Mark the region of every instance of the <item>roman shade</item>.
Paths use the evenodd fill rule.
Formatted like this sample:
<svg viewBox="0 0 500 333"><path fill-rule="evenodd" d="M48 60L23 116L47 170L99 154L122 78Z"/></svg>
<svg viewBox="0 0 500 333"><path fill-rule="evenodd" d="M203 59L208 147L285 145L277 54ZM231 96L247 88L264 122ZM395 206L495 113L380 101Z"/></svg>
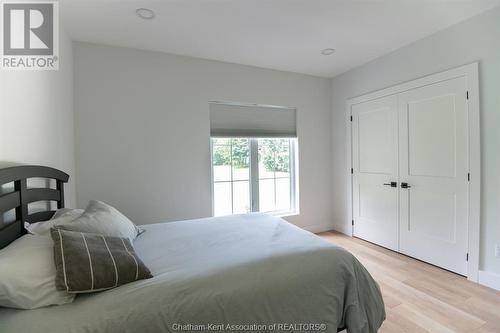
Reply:
<svg viewBox="0 0 500 333"><path fill-rule="evenodd" d="M212 102L210 105L210 115L211 137L297 137L296 124L296 109L292 108L275 106L251 105L247 105Z"/></svg>

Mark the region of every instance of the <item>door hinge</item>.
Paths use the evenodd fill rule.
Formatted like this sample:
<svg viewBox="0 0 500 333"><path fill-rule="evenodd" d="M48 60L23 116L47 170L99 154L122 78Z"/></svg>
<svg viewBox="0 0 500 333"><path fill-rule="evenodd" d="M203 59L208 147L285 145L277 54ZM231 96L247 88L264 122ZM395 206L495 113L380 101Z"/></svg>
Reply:
<svg viewBox="0 0 500 333"><path fill-rule="evenodd" d="M354 226L354 220L352 220L352 226Z"/></svg>
<svg viewBox="0 0 500 333"><path fill-rule="evenodd" d="M470 173L468 173L468 178L467 176L469 183L470 181Z"/></svg>
<svg viewBox="0 0 500 333"><path fill-rule="evenodd" d="M351 123L353 120L353 116L351 114L350 119Z"/></svg>
<svg viewBox="0 0 500 333"><path fill-rule="evenodd" d="M468 263L469 259L469 253L467 253L466 256L466 260Z"/></svg>
<svg viewBox="0 0 500 333"><path fill-rule="evenodd" d="M467 90L466 95L466 99L469 100L469 93Z"/></svg>
<svg viewBox="0 0 500 333"><path fill-rule="evenodd" d="M353 168L351 168L351 174L353 174Z"/></svg>

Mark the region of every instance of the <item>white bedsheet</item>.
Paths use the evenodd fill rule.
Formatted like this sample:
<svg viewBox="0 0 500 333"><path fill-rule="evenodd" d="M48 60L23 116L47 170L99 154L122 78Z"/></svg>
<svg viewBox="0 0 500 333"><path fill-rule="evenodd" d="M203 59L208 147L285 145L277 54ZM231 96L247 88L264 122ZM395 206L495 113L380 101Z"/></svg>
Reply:
<svg viewBox="0 0 500 333"><path fill-rule="evenodd" d="M378 286L359 262L348 252L278 218L262 214L244 215L145 225L146 232L137 238L134 244L137 253L151 270L155 278L135 282L112 290L90 295L79 295L72 304L32 310L0 309L0 333L42 332L47 333L96 332L175 332L182 328L193 331L210 324L236 328L228 325L242 325L317 324L329 332L336 332L339 327L347 327L349 332L376 332L385 317L382 298ZM275 325L274 330L280 331Z"/></svg>

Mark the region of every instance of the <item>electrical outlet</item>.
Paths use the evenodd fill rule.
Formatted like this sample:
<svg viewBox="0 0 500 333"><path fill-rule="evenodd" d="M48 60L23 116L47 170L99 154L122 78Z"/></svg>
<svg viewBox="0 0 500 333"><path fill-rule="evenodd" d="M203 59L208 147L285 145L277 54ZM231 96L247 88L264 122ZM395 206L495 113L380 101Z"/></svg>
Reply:
<svg viewBox="0 0 500 333"><path fill-rule="evenodd" d="M500 258L500 245L496 244L495 247L495 256L496 258Z"/></svg>

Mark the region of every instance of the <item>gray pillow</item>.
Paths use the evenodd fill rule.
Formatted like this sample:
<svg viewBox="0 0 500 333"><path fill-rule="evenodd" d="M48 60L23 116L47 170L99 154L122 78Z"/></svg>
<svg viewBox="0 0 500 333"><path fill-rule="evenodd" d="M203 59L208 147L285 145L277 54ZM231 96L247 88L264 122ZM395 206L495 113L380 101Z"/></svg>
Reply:
<svg viewBox="0 0 500 333"><path fill-rule="evenodd" d="M110 289L135 281L152 277L151 272L144 264L136 254L128 238L112 237L95 234L67 231L60 228L51 228L51 235L54 242L54 260L56 268L56 289L65 291L69 293L87 293Z"/></svg>
<svg viewBox="0 0 500 333"><path fill-rule="evenodd" d="M68 209L64 208L56 211L54 215L50 220L33 223L29 223L25 222L25 228L30 234L37 235L47 235L50 233L50 229L59 225L66 224L71 222L78 217L83 213L83 209Z"/></svg>
<svg viewBox="0 0 500 333"><path fill-rule="evenodd" d="M101 201L91 200L82 214L68 223L57 225L62 229L79 232L99 234L106 236L121 237L125 237L129 238L131 242L143 231L138 227L123 214L113 207Z"/></svg>
<svg viewBox="0 0 500 333"><path fill-rule="evenodd" d="M75 218L81 215L84 211L83 209L65 208L59 208L61 209L57 209L51 219L56 219L64 215L67 216L74 216Z"/></svg>

